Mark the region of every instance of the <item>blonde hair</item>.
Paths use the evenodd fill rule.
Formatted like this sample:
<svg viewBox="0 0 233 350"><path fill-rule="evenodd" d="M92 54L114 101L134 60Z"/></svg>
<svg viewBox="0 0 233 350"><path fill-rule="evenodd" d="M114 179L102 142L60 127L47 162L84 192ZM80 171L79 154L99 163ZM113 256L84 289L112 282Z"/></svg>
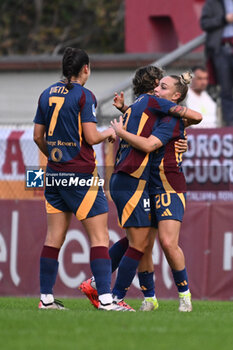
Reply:
<svg viewBox="0 0 233 350"><path fill-rule="evenodd" d="M179 99L178 98L177 103L179 103L184 100L187 94L188 90L188 86L191 82L192 80L192 76L191 72L187 71L178 76L176 75L171 75L169 76L175 80L176 80L175 84L177 92L179 92L181 95Z"/></svg>
<svg viewBox="0 0 233 350"><path fill-rule="evenodd" d="M179 76L179 77L182 84L186 85L190 84L192 80L192 76L191 72L187 71L183 73Z"/></svg>

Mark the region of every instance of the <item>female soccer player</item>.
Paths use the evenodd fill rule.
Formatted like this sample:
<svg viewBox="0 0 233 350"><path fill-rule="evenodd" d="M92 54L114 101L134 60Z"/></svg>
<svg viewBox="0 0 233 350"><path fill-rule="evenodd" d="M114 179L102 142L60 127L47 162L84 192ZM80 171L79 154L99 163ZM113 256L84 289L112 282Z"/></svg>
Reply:
<svg viewBox="0 0 233 350"><path fill-rule="evenodd" d="M131 283L140 259L148 244L150 222L148 213L144 207L144 203L148 203L149 196L146 184L148 178L149 162L149 154L140 152L133 148L126 142L122 141L120 145L117 157L115 172L112 177L110 189L112 197L117 207L118 211L119 220L122 226L126 229L130 244L127 249L127 239L124 239L114 245L110 250L113 266L117 266L120 260L118 275L113 291L117 301L121 301L125 295L127 290ZM135 102L127 111L125 118L125 125L129 131L135 134L143 135L145 138L150 136L154 127L158 124L159 119L157 115L165 110L167 114L170 108L178 109L176 105L169 105L169 101L159 100L154 97L155 79L151 79L149 67L145 67L137 71L134 81L133 80L135 94L140 96ZM201 115L193 111L186 111L195 123L201 119ZM90 296L84 288L85 282L80 287L91 300ZM184 112L181 108L178 113ZM122 259L120 258L126 252Z"/></svg>
<svg viewBox="0 0 233 350"><path fill-rule="evenodd" d="M175 140L182 136L184 129L183 121L170 117L161 119L160 123L153 129L151 136L147 137L142 137L123 129L123 120L112 122L112 125L118 136L133 147L147 153L152 151L149 182L149 189L151 204L151 210L152 214L158 223L158 233L161 246L166 256L173 273L174 280L179 292L180 302L179 311L186 312L192 311L191 296L188 285L188 281L183 252L178 244L180 228L184 212L185 204L185 195L186 187L184 177L180 167L182 159L175 151ZM178 103L183 100L187 92L187 85L190 81L189 74L184 74L179 77L175 76L169 76L162 79L159 85L154 91L157 95ZM147 254L147 263L145 256L143 268L150 272L151 266L151 256ZM190 124L190 121L185 121L186 126Z"/></svg>
<svg viewBox="0 0 233 350"><path fill-rule="evenodd" d="M48 159L46 174L47 179L55 178L57 183L52 186L46 185L45 192L48 228L46 237L40 260L40 288L41 296L38 309L64 309L63 304L53 298L53 290L58 270L58 255L64 241L71 218L72 213L81 221L89 237L91 246L90 261L92 272L95 277L99 298L99 309L119 311L126 310L113 302L110 286L111 278L111 262L108 251L109 241L107 222L108 204L102 189L99 185L94 152L92 145L97 144L110 137L115 138L114 130L109 128L101 132L97 131L95 110L97 101L91 91L83 87L90 75L89 57L86 52L80 49L67 48L64 53L62 65L64 79L48 87L40 96L34 123L34 140L40 149Z"/></svg>

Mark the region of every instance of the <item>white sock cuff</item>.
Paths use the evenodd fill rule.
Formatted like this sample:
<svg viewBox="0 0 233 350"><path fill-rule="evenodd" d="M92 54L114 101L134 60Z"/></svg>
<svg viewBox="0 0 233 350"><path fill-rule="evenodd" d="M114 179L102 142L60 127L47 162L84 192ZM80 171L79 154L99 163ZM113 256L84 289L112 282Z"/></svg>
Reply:
<svg viewBox="0 0 233 350"><path fill-rule="evenodd" d="M112 294L111 293L107 293L105 294L99 295L99 300L101 303L102 304L111 304L113 300L112 298Z"/></svg>
<svg viewBox="0 0 233 350"><path fill-rule="evenodd" d="M40 298L44 304L49 304L54 302L54 298L53 294L41 294L41 297Z"/></svg>

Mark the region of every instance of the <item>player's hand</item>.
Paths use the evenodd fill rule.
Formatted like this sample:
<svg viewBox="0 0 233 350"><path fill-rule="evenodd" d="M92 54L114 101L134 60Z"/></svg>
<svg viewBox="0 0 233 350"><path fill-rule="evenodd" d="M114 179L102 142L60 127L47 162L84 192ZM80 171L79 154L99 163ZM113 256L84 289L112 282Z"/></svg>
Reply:
<svg viewBox="0 0 233 350"><path fill-rule="evenodd" d="M113 129L114 129L116 134L118 135L118 134L123 128L123 117L121 116L120 115L119 120L118 122L115 118L112 122L111 120L111 125Z"/></svg>
<svg viewBox="0 0 233 350"><path fill-rule="evenodd" d="M122 110L124 106L124 93L122 90L119 96L118 93L115 93L113 101L114 101L113 106L115 106L117 109Z"/></svg>
<svg viewBox="0 0 233 350"><path fill-rule="evenodd" d="M185 135L185 139L179 139L179 140L175 142L175 151L179 153L185 153L188 149L187 135L186 137Z"/></svg>
<svg viewBox="0 0 233 350"><path fill-rule="evenodd" d="M111 143L114 143L116 140L116 135L117 137L115 130L111 127L109 128L113 131L112 132L111 136L108 137L108 141Z"/></svg>

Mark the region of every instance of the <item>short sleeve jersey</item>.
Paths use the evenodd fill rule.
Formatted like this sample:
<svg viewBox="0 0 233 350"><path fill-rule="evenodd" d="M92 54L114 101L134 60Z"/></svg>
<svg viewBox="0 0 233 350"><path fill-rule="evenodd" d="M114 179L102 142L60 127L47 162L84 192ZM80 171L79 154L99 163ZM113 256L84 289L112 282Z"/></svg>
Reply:
<svg viewBox="0 0 233 350"><path fill-rule="evenodd" d="M184 129L183 119L167 116L160 119L159 123L153 128L152 135L153 135L160 139L164 146L153 152L149 162L151 162L150 167L149 190L150 194L163 193L161 192L181 193L186 192L186 184L182 169L182 154L175 151L175 141L184 137L185 132Z"/></svg>
<svg viewBox="0 0 233 350"><path fill-rule="evenodd" d="M82 123L89 122L97 123L95 109L97 104L96 99L92 92L77 83L73 83L73 87L70 91L65 87L65 83L61 81L47 88L41 95L39 99L36 115L34 119L34 123L46 125L46 139L49 155L48 162L48 166L57 171L70 172L92 173L95 167L95 156L93 148L86 141L82 129Z"/></svg>
<svg viewBox="0 0 233 350"><path fill-rule="evenodd" d="M164 99L161 99L153 95L145 94L141 94L136 100L127 110L124 116L124 126L126 130L133 134L145 137L149 137L163 115L167 115L171 107L175 106L174 103ZM150 154L143 152L132 147L125 141L121 139L116 158L115 168L114 172L124 172L136 178L148 180L149 176L149 162Z"/></svg>

